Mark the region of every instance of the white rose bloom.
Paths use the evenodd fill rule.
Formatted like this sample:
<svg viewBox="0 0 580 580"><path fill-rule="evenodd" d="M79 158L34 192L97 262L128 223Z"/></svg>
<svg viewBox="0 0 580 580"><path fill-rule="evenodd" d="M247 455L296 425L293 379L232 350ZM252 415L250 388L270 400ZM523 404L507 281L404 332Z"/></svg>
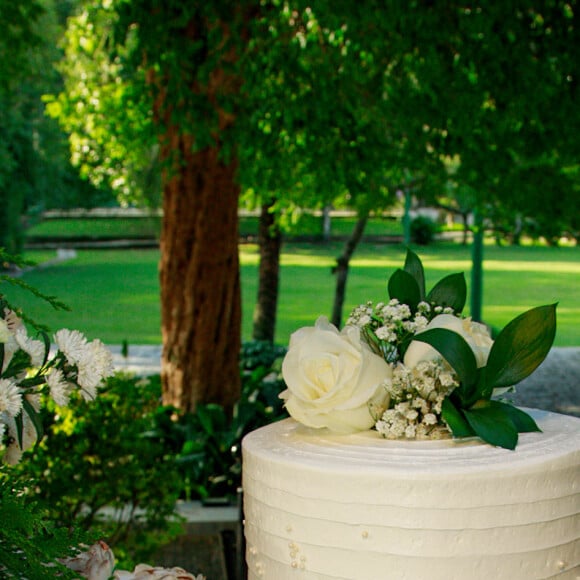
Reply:
<svg viewBox="0 0 580 580"><path fill-rule="evenodd" d="M389 399L383 383L392 377L391 367L378 355L372 352L366 343L361 340L359 327L347 326L341 332L324 317L319 317L315 326L300 329L291 336L288 352L283 362L282 371L288 389L280 396L287 401L285 406L292 417L307 426L318 428L326 427L335 432L346 433L370 429L376 420L369 408L386 408Z"/></svg>
<svg viewBox="0 0 580 580"><path fill-rule="evenodd" d="M441 314L437 316L425 327L425 331L435 328L444 328L455 332L462 336L471 348L475 356L478 368L486 365L488 357L493 341L486 326L482 324L472 321L471 318L460 318L450 314ZM427 344L417 340L413 340L410 344L406 352L404 359L404 364L411 368L416 367L420 362L435 360L441 356L434 348ZM417 337L421 334L417 332Z"/></svg>

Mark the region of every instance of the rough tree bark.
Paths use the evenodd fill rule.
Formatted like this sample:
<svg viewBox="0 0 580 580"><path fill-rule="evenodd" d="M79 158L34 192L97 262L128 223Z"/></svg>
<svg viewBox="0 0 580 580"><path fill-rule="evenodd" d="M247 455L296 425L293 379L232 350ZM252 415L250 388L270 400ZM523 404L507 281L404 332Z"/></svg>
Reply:
<svg viewBox="0 0 580 580"><path fill-rule="evenodd" d="M280 254L282 242L282 234L276 223L274 214L270 211L274 203L274 199L262 204L259 226L259 233L258 237L260 258L259 269L259 283L257 300L253 317L253 339L273 343L275 334L279 285L279 274Z"/></svg>
<svg viewBox="0 0 580 580"><path fill-rule="evenodd" d="M160 271L162 341L161 374L164 404L173 405L183 411L194 412L199 403L216 403L224 406L227 412L231 412L241 390L239 355L241 343L241 303L238 246L238 201L240 188L236 180L237 162L235 152L222 156L220 136L235 122L235 116L219 107L217 95L238 93L241 82L228 71L236 56L232 49L221 56L205 85L196 82L191 90L206 97L218 115L218 124L212 134L211 145L196 150L194 137L173 119L174 107L180 107L179 101L169 100L163 85L158 94L155 110L158 119L162 120L165 131L160 140L162 156L168 163L164 172L163 205L164 216L160 244L161 248ZM193 22L186 33L193 43L208 32ZM187 118L191 111L181 109L179 113ZM230 30L224 26L222 32L226 37Z"/></svg>
<svg viewBox="0 0 580 580"><path fill-rule="evenodd" d="M337 264L332 270L336 277L336 285L334 301L331 322L339 329L342 323L342 314L346 291L346 287L350 260L363 235L369 215L368 211L360 212L354 228L350 236L345 245L342 255L337 258Z"/></svg>
<svg viewBox="0 0 580 580"><path fill-rule="evenodd" d="M223 404L229 411L239 396L240 386L239 362L241 311L239 272L237 211L239 188L235 181L236 162L227 164L220 160L218 147L191 153L192 139L177 135L172 138L182 154L181 170L164 187L164 215L161 243L160 269L163 349L161 371L164 403L174 405L185 411L194 411L198 402Z"/></svg>

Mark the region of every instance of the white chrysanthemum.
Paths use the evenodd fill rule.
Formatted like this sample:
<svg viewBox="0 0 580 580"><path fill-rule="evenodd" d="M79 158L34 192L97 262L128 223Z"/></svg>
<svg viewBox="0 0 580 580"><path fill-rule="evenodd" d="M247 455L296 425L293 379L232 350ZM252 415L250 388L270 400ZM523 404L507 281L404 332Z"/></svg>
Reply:
<svg viewBox="0 0 580 580"><path fill-rule="evenodd" d="M41 341L29 338L26 331L25 327L19 327L14 336L19 347L30 356L31 361L30 363L32 367L40 367L44 361L45 353L45 344Z"/></svg>
<svg viewBox="0 0 580 580"><path fill-rule="evenodd" d="M89 345L89 350L93 359L93 363L96 367L102 378L113 376L114 372L113 359L111 351L99 340L95 338Z"/></svg>
<svg viewBox="0 0 580 580"><path fill-rule="evenodd" d="M63 372L59 369L52 369L46 376L46 382L49 387L51 396L57 405L62 406L68 405L72 388L71 384L67 382Z"/></svg>
<svg viewBox="0 0 580 580"><path fill-rule="evenodd" d="M17 385L9 379L0 379L0 412L5 412L12 417L18 416L22 409L22 395Z"/></svg>
<svg viewBox="0 0 580 580"><path fill-rule="evenodd" d="M69 363L76 365L86 356L86 349L87 341L85 336L80 332L76 330L60 329L62 330L57 331L54 338L59 350L64 354Z"/></svg>
<svg viewBox="0 0 580 580"><path fill-rule="evenodd" d="M95 340L85 346L84 353L78 363L78 369L77 382L82 389L81 393L85 400L92 400L96 397L97 389L103 378L113 375L113 370L112 354L104 345L100 340Z"/></svg>
<svg viewBox="0 0 580 580"><path fill-rule="evenodd" d="M0 318L0 343L6 343L10 339L11 335L8 325L4 319Z"/></svg>

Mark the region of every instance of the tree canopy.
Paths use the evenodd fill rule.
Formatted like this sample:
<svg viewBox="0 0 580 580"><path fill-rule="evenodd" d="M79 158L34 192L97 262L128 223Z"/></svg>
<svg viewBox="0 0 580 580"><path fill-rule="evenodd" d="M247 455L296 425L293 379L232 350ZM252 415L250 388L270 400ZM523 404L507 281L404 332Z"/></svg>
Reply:
<svg viewBox="0 0 580 580"><path fill-rule="evenodd" d="M151 0L89 0L69 26L67 56L62 68L68 87L51 106L72 136L73 148L90 176L133 191L139 188L136 175L152 166L157 151L163 164L163 196L166 212L162 250L162 298L168 322L180 314L195 326L191 313L211 312L206 290L195 289L204 273L238 269L233 253L231 211L237 208L240 186L283 207L326 204L343 195L363 214L389 203L396 188L407 189L426 199L453 198L486 216L533 217L538 224L560 220L577 229L569 211L578 187L578 80L578 6L575 0L519 0L513 3L407 2L292 1L191 2ZM167 347L166 360L171 373L183 375L188 351L207 352L208 345L231 362L237 350L207 319L206 330L167 325L167 336L189 335L180 346ZM236 307L227 309L225 301L238 304L235 274L214 298L222 303L209 319L226 315L236 333ZM222 258L201 243L205 234L225 249ZM204 396L217 391L224 380L217 372ZM172 292L185 278L189 286L179 300ZM214 212L217 199L225 214ZM210 378L196 377L198 387Z"/></svg>

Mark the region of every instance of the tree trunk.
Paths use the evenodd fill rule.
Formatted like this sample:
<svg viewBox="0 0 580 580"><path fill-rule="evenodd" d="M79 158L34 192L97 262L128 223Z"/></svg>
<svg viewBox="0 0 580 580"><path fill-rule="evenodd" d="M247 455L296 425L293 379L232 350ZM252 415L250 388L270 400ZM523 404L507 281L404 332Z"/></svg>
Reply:
<svg viewBox="0 0 580 580"><path fill-rule="evenodd" d="M239 271L237 215L239 188L235 180L237 161L226 162L220 158L218 145L192 153L193 138L181 135L176 128L169 130L170 150L180 152L180 164L164 187L164 217L161 238L160 280L163 348L161 366L164 404L174 405L182 410L193 412L199 402L221 404L230 412L240 393L239 353L240 349L241 305Z"/></svg>
<svg viewBox="0 0 580 580"><path fill-rule="evenodd" d="M346 287L350 260L354 252L362 237L369 215L369 211L359 214L358 219L352 232L344 247L343 254L337 258L337 265L333 268L333 272L336 276L336 285L332 316L331 322L339 329L342 322L342 313L346 292Z"/></svg>
<svg viewBox="0 0 580 580"><path fill-rule="evenodd" d="M263 341L274 342L277 311L279 284L279 268L282 239L281 232L275 221L275 215L270 211L275 200L262 204L259 226L259 232L258 236L260 257L258 294L253 319L253 339Z"/></svg>

